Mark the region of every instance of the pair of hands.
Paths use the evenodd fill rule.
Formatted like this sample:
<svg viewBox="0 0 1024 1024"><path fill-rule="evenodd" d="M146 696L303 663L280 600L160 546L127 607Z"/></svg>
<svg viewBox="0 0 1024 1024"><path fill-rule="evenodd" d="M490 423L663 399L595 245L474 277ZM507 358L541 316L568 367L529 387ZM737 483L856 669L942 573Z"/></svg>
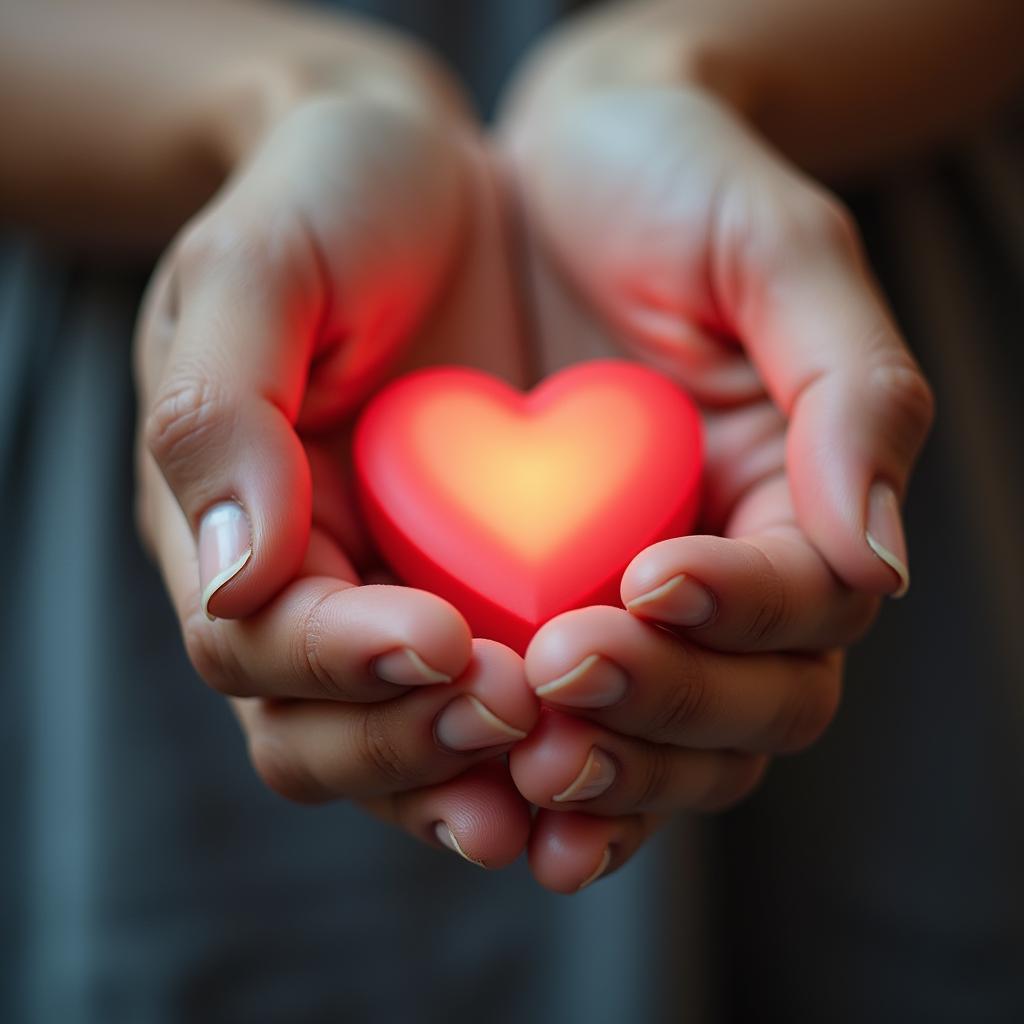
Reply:
<svg viewBox="0 0 1024 1024"><path fill-rule="evenodd" d="M163 571L193 663L206 682L232 699L257 770L269 787L299 802L350 798L429 843L440 843L489 868L508 864L526 848L539 883L569 893L626 862L666 815L681 809L716 809L739 799L755 785L770 755L803 748L823 731L839 702L842 651L873 619L879 595L903 590L908 577L897 503L932 414L929 391L883 307L842 207L763 144L725 107L697 90L635 87L558 98L535 93L513 108L495 147L445 103L354 89L297 103L181 234L161 263L142 311L136 349L140 399L139 524ZM707 436L706 535L665 541L640 554L623 575L623 608L587 607L543 626L523 659L494 642L473 640L459 613L436 596L389 583L359 521L346 464L352 413L385 377L428 362L465 362L526 385L532 373L618 346L676 376L703 405Z"/></svg>

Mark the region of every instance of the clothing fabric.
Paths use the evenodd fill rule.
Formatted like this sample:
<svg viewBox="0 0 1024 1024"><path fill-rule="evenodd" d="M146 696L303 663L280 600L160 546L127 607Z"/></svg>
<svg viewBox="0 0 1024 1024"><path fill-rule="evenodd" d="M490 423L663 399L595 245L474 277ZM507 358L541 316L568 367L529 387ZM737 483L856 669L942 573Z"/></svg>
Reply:
<svg viewBox="0 0 1024 1024"><path fill-rule="evenodd" d="M249 766L240 733L223 700L200 684L184 654L171 608L133 532L130 340L146 268L126 274L70 259L26 239L7 238L0 251L0 591L2 801L0 1019L41 1024L487 1020L544 1024L682 1021L1018 1021L1024 1018L1024 863L1022 571L1020 350L1024 272L1024 135L1013 125L853 198L873 260L938 394L941 416L912 491L907 514L916 582L907 600L887 607L875 632L852 656L845 706L836 725L815 751L777 763L754 799L712 824L678 820L620 872L571 900L542 892L521 863L502 873L479 872L447 852L429 850L347 806L295 808L264 790ZM486 110L518 52L559 14L557 3L393 2L350 4L431 34L474 84Z"/></svg>

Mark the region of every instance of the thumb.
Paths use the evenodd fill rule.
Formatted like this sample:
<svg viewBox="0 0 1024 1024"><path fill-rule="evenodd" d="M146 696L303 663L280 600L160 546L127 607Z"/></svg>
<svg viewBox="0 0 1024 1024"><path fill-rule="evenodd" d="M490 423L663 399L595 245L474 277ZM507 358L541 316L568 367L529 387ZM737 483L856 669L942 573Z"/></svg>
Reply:
<svg viewBox="0 0 1024 1024"><path fill-rule="evenodd" d="M729 302L738 330L773 399L788 416L787 470L799 524L847 585L870 592L902 596L909 585L909 569L900 506L911 470L933 420L933 398L928 384L900 336L864 260L853 219L835 199L801 183L799 211L775 237L779 244L761 247L748 236L737 250L745 255L731 267L735 291Z"/></svg>
<svg viewBox="0 0 1024 1024"><path fill-rule="evenodd" d="M274 222L265 233L249 228L242 236L221 224L212 229L207 222L187 234L174 256L171 274L155 287L151 305L144 316L140 341L139 380L146 416L144 430L145 445L184 512L197 543L202 609L212 617L238 618L256 611L297 573L306 550L311 521L311 484L307 458L293 427L302 399L323 295L316 265L297 226Z"/></svg>

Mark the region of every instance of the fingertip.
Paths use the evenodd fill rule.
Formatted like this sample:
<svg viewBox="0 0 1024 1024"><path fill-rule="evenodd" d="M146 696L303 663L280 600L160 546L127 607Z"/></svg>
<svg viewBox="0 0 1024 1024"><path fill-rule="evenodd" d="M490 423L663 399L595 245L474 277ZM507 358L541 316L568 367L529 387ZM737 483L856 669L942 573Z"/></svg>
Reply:
<svg viewBox="0 0 1024 1024"><path fill-rule="evenodd" d="M470 769L455 779L421 795L411 794L405 800L423 799L423 805L419 810L421 835L430 843L442 846L477 866L489 869L500 869L514 862L525 849L531 826L529 808L515 789L502 761L493 760Z"/></svg>
<svg viewBox="0 0 1024 1024"><path fill-rule="evenodd" d="M523 674L523 659L515 652L505 645L497 641L485 638L472 638L471 643L473 656L478 664L486 667L491 672L505 676L521 679Z"/></svg>
<svg viewBox="0 0 1024 1024"><path fill-rule="evenodd" d="M708 624L716 617L717 603L715 595L706 585L691 574L679 572L651 589L625 602L627 611L641 618L665 622L685 628L698 628Z"/></svg>
<svg viewBox="0 0 1024 1024"><path fill-rule="evenodd" d="M541 704L527 683L523 658L504 645L492 640L476 638L472 642L472 659L460 682L503 722L526 735L536 726Z"/></svg>
<svg viewBox="0 0 1024 1024"><path fill-rule="evenodd" d="M441 598L422 590L389 584L369 584L346 592L342 614L348 626L375 634L386 632L391 640L388 649L379 651L382 656L394 651L413 651L415 664L429 667L431 677L424 676L423 682L451 681L462 675L470 664L473 652L471 631L465 620L453 606Z"/></svg>
<svg viewBox="0 0 1024 1024"><path fill-rule="evenodd" d="M635 556L623 572L620 587L620 595L625 606L643 599L678 574L692 571L690 559L695 558L703 562L710 562L720 555L720 549L729 542L723 538L703 535L692 535L662 540L648 547Z"/></svg>
<svg viewBox="0 0 1024 1024"><path fill-rule="evenodd" d="M532 803L540 807L551 806L556 795L564 791L577 775L598 730L592 724L575 716L545 708L531 733L513 748L509 755L509 772L519 792Z"/></svg>
<svg viewBox="0 0 1024 1024"><path fill-rule="evenodd" d="M198 518L197 547L200 576L200 599L204 612L211 618L239 619L255 613L300 574L310 541L312 489L309 467L300 441L279 412L275 409L259 413L275 420L254 426L249 433L260 440L233 470L234 483L225 486L230 496L210 502Z"/></svg>
<svg viewBox="0 0 1024 1024"><path fill-rule="evenodd" d="M403 687L428 686L450 684L453 680L452 676L436 669L423 658L414 648L404 646L391 649L371 660L371 668L377 677L395 686Z"/></svg>
<svg viewBox="0 0 1024 1024"><path fill-rule="evenodd" d="M253 551L248 517L238 502L229 501L216 504L203 515L200 525L198 540L198 557L201 589L200 602L202 611L209 620L232 617L227 613L231 602L223 598L221 593L249 563Z"/></svg>
<svg viewBox="0 0 1024 1024"><path fill-rule="evenodd" d="M532 638L525 655L526 678L534 691L549 684L571 672L584 669L583 661L606 649L609 638L618 638L638 625L624 609L603 605L594 605L563 613L544 624Z"/></svg>
<svg viewBox="0 0 1024 1024"><path fill-rule="evenodd" d="M801 414L791 423L786 462L798 521L837 575L849 588L880 596L903 597L910 584L910 572L900 506L903 489L923 437L918 428L900 427L905 417L895 414L883 388L873 390L859 377L852 381L838 380L812 390L801 403Z"/></svg>
<svg viewBox="0 0 1024 1024"><path fill-rule="evenodd" d="M788 492L784 503L762 502L756 514L753 505L748 509L746 527L761 531L729 537L692 536L665 541L638 555L624 573L621 590L628 611L639 618L693 634L692 639L718 650L816 650L846 645L860 636L870 623L876 603L869 590L855 591L846 585L822 552L795 522L776 518L778 513L790 513Z"/></svg>
<svg viewBox="0 0 1024 1024"><path fill-rule="evenodd" d="M884 592L897 599L906 595L910 585L910 577L906 544L898 498L893 487L884 481L875 481L869 490L866 519L865 540L871 551L895 576L895 580L890 580L890 589Z"/></svg>
<svg viewBox="0 0 1024 1024"><path fill-rule="evenodd" d="M486 869L485 862L467 853L463 847L455 830L444 820L440 820L434 823L434 836L441 845L475 866ZM463 842L467 841L463 838Z"/></svg>
<svg viewBox="0 0 1024 1024"><path fill-rule="evenodd" d="M749 568L750 557L745 558L734 540L708 535L694 535L664 540L651 546L636 556L624 571L620 586L620 596L628 612L642 618L662 621L687 628L698 628L709 624L716 618L719 608L720 581Z"/></svg>
<svg viewBox="0 0 1024 1024"><path fill-rule="evenodd" d="M539 884L553 892L568 895L578 893L616 870L631 857L641 838L639 817L621 818L604 818L573 812L540 810L534 821L528 851L530 868Z"/></svg>

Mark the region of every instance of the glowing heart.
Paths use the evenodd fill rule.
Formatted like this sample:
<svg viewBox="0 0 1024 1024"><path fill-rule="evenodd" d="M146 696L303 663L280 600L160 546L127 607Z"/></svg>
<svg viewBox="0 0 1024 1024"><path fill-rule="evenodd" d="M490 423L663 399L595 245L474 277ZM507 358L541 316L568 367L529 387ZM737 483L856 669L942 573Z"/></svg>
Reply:
<svg viewBox="0 0 1024 1024"><path fill-rule="evenodd" d="M355 464L360 495L370 528L386 560L405 583L431 591L451 601L466 617L476 635L497 639L522 652L538 627L560 612L590 604L618 604L619 576L632 558L652 542L690 531L697 513L701 470L701 437L698 413L689 398L666 377L632 363L608 360L584 363L558 373L526 395L480 372L454 367L432 368L401 378L380 392L365 409L355 431Z"/></svg>

